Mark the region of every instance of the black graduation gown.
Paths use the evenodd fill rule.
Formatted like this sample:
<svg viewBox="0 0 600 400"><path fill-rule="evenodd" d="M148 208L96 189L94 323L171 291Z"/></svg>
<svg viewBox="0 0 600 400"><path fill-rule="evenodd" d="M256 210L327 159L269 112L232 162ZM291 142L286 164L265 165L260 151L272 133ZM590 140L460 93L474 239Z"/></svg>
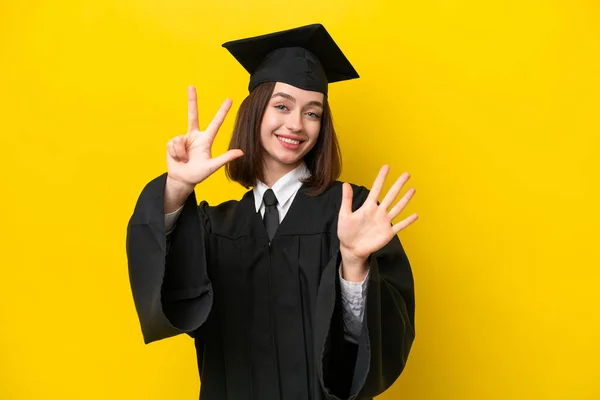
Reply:
<svg viewBox="0 0 600 400"><path fill-rule="evenodd" d="M248 191L240 201L230 201L211 207L204 200L198 205L194 193L188 197L168 244L165 235L163 194L167 176L163 174L145 185L128 225L127 246L130 282L145 344L184 333L194 337L201 383L200 398L206 400L369 399L387 389L403 371L414 337L414 291L412 272L406 255L397 236L369 258L370 272L362 332L357 345L344 340L340 289L338 270L341 260L337 235L337 218L342 197L341 182L335 182L323 195L308 197L306 184L300 189L270 245L260 214L256 212L252 190ZM353 185L353 209L359 208L368 195L368 189Z"/></svg>

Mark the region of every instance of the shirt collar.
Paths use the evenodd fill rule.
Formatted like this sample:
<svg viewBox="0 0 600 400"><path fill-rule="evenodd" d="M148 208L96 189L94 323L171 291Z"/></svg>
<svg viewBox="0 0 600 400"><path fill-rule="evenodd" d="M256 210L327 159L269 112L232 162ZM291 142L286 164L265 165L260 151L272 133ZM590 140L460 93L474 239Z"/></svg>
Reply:
<svg viewBox="0 0 600 400"><path fill-rule="evenodd" d="M278 205L283 206L289 201L293 194L297 192L302 185L301 180L310 176L310 172L303 161L299 166L282 177L271 187L278 201ZM263 195L269 187L262 182L258 181L257 182L253 189L255 204L255 208L257 212L259 211L263 201Z"/></svg>

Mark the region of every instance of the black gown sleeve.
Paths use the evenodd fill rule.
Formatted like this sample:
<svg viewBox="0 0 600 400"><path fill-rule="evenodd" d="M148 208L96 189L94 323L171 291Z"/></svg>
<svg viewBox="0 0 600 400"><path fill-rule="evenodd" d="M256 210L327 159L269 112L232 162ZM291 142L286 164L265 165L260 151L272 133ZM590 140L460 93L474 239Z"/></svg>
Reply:
<svg viewBox="0 0 600 400"><path fill-rule="evenodd" d="M343 339L343 323L341 319L341 297L339 283L337 277L337 267L341 261L338 236L332 234L332 246L334 254L324 271L318 293L316 329L317 357L321 384L328 399L371 399L388 389L396 380L404 369L415 337L414 318L414 284L410 263L397 235L384 247L370 256L368 261L370 270L362 329L358 344L349 343ZM366 188L353 186L353 210L359 208L366 199L368 192ZM339 195L341 200L341 189Z"/></svg>
<svg viewBox="0 0 600 400"><path fill-rule="evenodd" d="M168 250L164 219L164 190L166 182L166 173L147 183L142 191L128 224L126 246L130 284L145 344L184 333L194 336L208 318L213 302L213 290L207 271L208 235L210 231L210 224L206 213L207 203L203 202L198 206L194 192L187 198L174 230L170 235Z"/></svg>

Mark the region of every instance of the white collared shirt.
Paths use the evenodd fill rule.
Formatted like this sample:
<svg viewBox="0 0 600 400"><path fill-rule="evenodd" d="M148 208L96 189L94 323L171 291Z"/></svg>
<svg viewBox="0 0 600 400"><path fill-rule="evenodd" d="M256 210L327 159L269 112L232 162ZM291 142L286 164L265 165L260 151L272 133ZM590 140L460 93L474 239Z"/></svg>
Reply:
<svg viewBox="0 0 600 400"><path fill-rule="evenodd" d="M364 282L350 282L341 277L341 264L338 273L340 282L346 340L357 343L361 333L368 278L368 272ZM277 206L279 217L279 222L281 223L288 211L298 191L302 185L301 180L310 176L310 172L304 162L297 167L282 177L271 187L278 201ZM261 217L264 216L265 208L263 201L264 192L270 188L262 182L258 181L253 190L256 211L261 213ZM171 233L175 227L176 221L183 207L182 205L179 209L171 213L165 214L165 227L167 235Z"/></svg>
<svg viewBox="0 0 600 400"><path fill-rule="evenodd" d="M279 222L281 223L290 207L298 191L302 185L301 179L309 178L310 172L304 163L300 163L302 164L282 177L271 187L278 201L277 206L279 217ZM265 207L263 200L264 193L270 188L259 180L253 189L255 207L256 211L261 213L261 217L264 217Z"/></svg>

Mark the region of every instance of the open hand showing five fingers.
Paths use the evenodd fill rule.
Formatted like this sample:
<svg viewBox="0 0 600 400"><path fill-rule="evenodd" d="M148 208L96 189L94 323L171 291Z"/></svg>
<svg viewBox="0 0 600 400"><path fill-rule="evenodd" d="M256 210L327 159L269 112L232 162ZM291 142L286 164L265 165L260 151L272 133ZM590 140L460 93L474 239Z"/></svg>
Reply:
<svg viewBox="0 0 600 400"><path fill-rule="evenodd" d="M193 187L204 180L228 162L233 160L243 155L242 151L238 149L231 150L213 159L211 150L214 139L230 108L232 103L230 99L226 99L217 113L205 131L200 131L198 121L197 95L195 87L191 86L188 89L188 132L184 135L177 136L167 143L167 162L169 178L187 186Z"/></svg>
<svg viewBox="0 0 600 400"><path fill-rule="evenodd" d="M343 255L347 259L355 260L359 262L367 259L369 255L381 249L400 231L417 220L418 216L414 214L393 225L392 220L397 217L406 206L415 193L414 188L410 188L402 198L394 205L395 199L411 176L407 173L402 174L391 187L380 204L377 203L390 166L383 166L378 175L367 198L361 207L353 212L352 207L352 187L347 183L343 183L343 192L338 221L338 237L340 241L340 249Z"/></svg>

